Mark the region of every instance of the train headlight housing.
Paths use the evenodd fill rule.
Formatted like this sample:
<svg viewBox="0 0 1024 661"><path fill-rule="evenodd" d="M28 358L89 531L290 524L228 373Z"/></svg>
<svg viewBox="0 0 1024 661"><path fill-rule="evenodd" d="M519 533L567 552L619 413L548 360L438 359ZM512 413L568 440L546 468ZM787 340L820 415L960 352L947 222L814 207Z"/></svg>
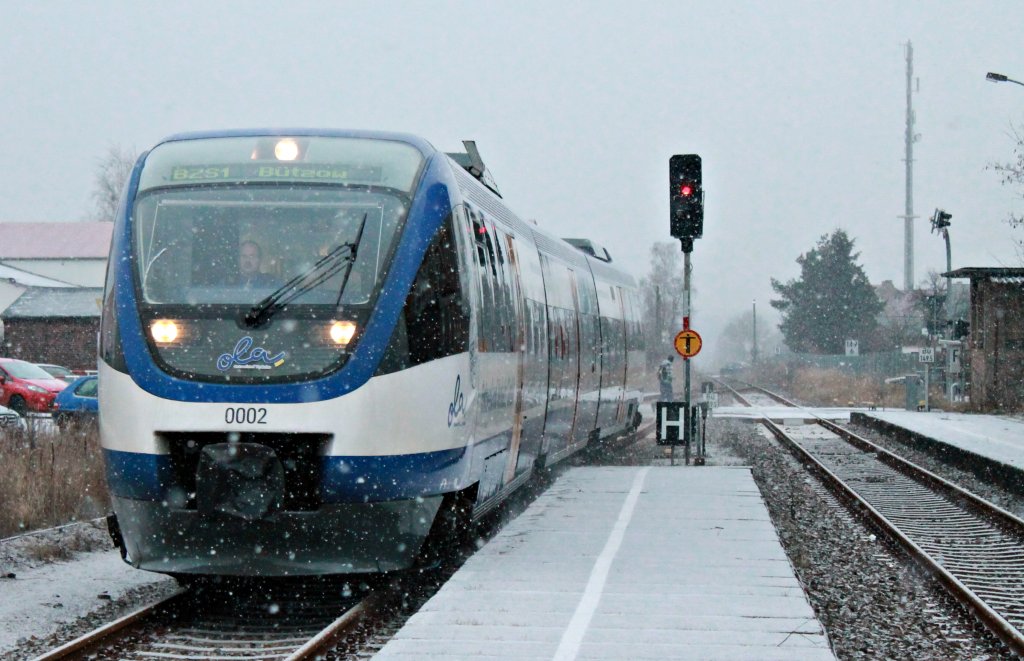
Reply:
<svg viewBox="0 0 1024 661"><path fill-rule="evenodd" d="M162 344L166 344L173 343L179 336L179 329L177 324L173 321L169 320L160 319L152 322L150 326L150 331L151 335L156 342Z"/></svg>
<svg viewBox="0 0 1024 661"><path fill-rule="evenodd" d="M332 341L339 346L347 346L351 341L356 331L356 325L353 321L344 320L333 322L330 327L329 334Z"/></svg>
<svg viewBox="0 0 1024 661"><path fill-rule="evenodd" d="M295 140L290 138L286 138L278 141L274 147L274 154L276 159L282 161L294 161L298 156L300 151L299 146Z"/></svg>

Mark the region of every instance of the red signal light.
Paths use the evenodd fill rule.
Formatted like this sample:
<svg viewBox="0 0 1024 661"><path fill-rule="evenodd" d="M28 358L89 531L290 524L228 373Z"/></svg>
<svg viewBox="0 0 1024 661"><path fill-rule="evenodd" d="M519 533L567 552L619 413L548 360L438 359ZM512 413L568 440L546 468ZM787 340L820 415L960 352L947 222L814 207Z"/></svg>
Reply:
<svg viewBox="0 0 1024 661"><path fill-rule="evenodd" d="M682 184L680 187L680 195L684 197L690 197L693 193L693 187L689 184Z"/></svg>

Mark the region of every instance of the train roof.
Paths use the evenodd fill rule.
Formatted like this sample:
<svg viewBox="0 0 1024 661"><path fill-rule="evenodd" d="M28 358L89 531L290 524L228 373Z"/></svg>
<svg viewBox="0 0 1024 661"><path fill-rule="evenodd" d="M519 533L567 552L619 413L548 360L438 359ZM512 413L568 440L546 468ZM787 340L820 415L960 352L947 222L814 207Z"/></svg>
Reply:
<svg viewBox="0 0 1024 661"><path fill-rule="evenodd" d="M593 274L602 280L630 287L636 287L636 281L631 275L584 251L534 224L529 224L521 219L493 192L468 173L464 167L449 155L450 162L463 197L497 219L521 233L532 235L536 244L543 252L558 257L569 264L581 268L589 268Z"/></svg>
<svg viewBox="0 0 1024 661"><path fill-rule="evenodd" d="M369 130L301 128L292 128L260 128L213 130L177 133L167 137L160 143L179 141L231 137L292 136L308 136L387 140L404 142L414 146L427 158L439 151L430 143L419 136L407 133Z"/></svg>

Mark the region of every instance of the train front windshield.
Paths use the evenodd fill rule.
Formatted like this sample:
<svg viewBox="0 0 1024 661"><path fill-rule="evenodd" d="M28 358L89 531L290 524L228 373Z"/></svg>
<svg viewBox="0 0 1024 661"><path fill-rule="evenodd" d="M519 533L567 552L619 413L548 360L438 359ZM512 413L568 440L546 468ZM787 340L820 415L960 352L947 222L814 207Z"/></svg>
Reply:
<svg viewBox="0 0 1024 661"><path fill-rule="evenodd" d="M403 221L423 158L414 147L396 141L312 137L308 138L222 138L164 143L147 156L132 217L137 294L152 353L167 370L194 378L243 382L289 380L318 375L340 366L353 349L386 274L388 257ZM288 304L265 323L246 326L244 316L275 293Z"/></svg>

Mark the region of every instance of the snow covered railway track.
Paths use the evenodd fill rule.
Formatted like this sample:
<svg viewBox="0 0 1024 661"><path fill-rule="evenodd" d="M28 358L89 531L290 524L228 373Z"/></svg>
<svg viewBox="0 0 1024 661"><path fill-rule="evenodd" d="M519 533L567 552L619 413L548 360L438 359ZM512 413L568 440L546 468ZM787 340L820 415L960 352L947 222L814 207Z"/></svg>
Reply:
<svg viewBox="0 0 1024 661"><path fill-rule="evenodd" d="M744 406L781 406L798 407L795 403L778 394L757 386L743 382L737 382L737 386L730 385L726 380L715 380L728 391L731 396Z"/></svg>
<svg viewBox="0 0 1024 661"><path fill-rule="evenodd" d="M952 595L1020 656L1024 653L1024 521L980 498L830 422L820 421L815 426L783 427L765 419L764 425L819 475L939 580Z"/></svg>
<svg viewBox="0 0 1024 661"><path fill-rule="evenodd" d="M1024 655L1024 520L916 465L831 422L818 418L816 425L780 425L763 418L762 424L857 512L867 517L875 526L904 549L914 560L929 571L952 595L1017 654ZM783 397L768 393L776 401L788 403ZM733 389L732 395L742 402L745 398Z"/></svg>
<svg viewBox="0 0 1024 661"><path fill-rule="evenodd" d="M86 634L39 657L35 661L63 659L108 659L141 660L168 659L209 660L217 659L254 660L284 659L288 661L311 658L334 645L364 619L373 616L384 600L380 593L374 592L360 596L344 596L341 590L332 595L320 586L315 590L305 586L281 589L278 585L270 592L256 591L250 586L239 589L196 589L179 592Z"/></svg>

